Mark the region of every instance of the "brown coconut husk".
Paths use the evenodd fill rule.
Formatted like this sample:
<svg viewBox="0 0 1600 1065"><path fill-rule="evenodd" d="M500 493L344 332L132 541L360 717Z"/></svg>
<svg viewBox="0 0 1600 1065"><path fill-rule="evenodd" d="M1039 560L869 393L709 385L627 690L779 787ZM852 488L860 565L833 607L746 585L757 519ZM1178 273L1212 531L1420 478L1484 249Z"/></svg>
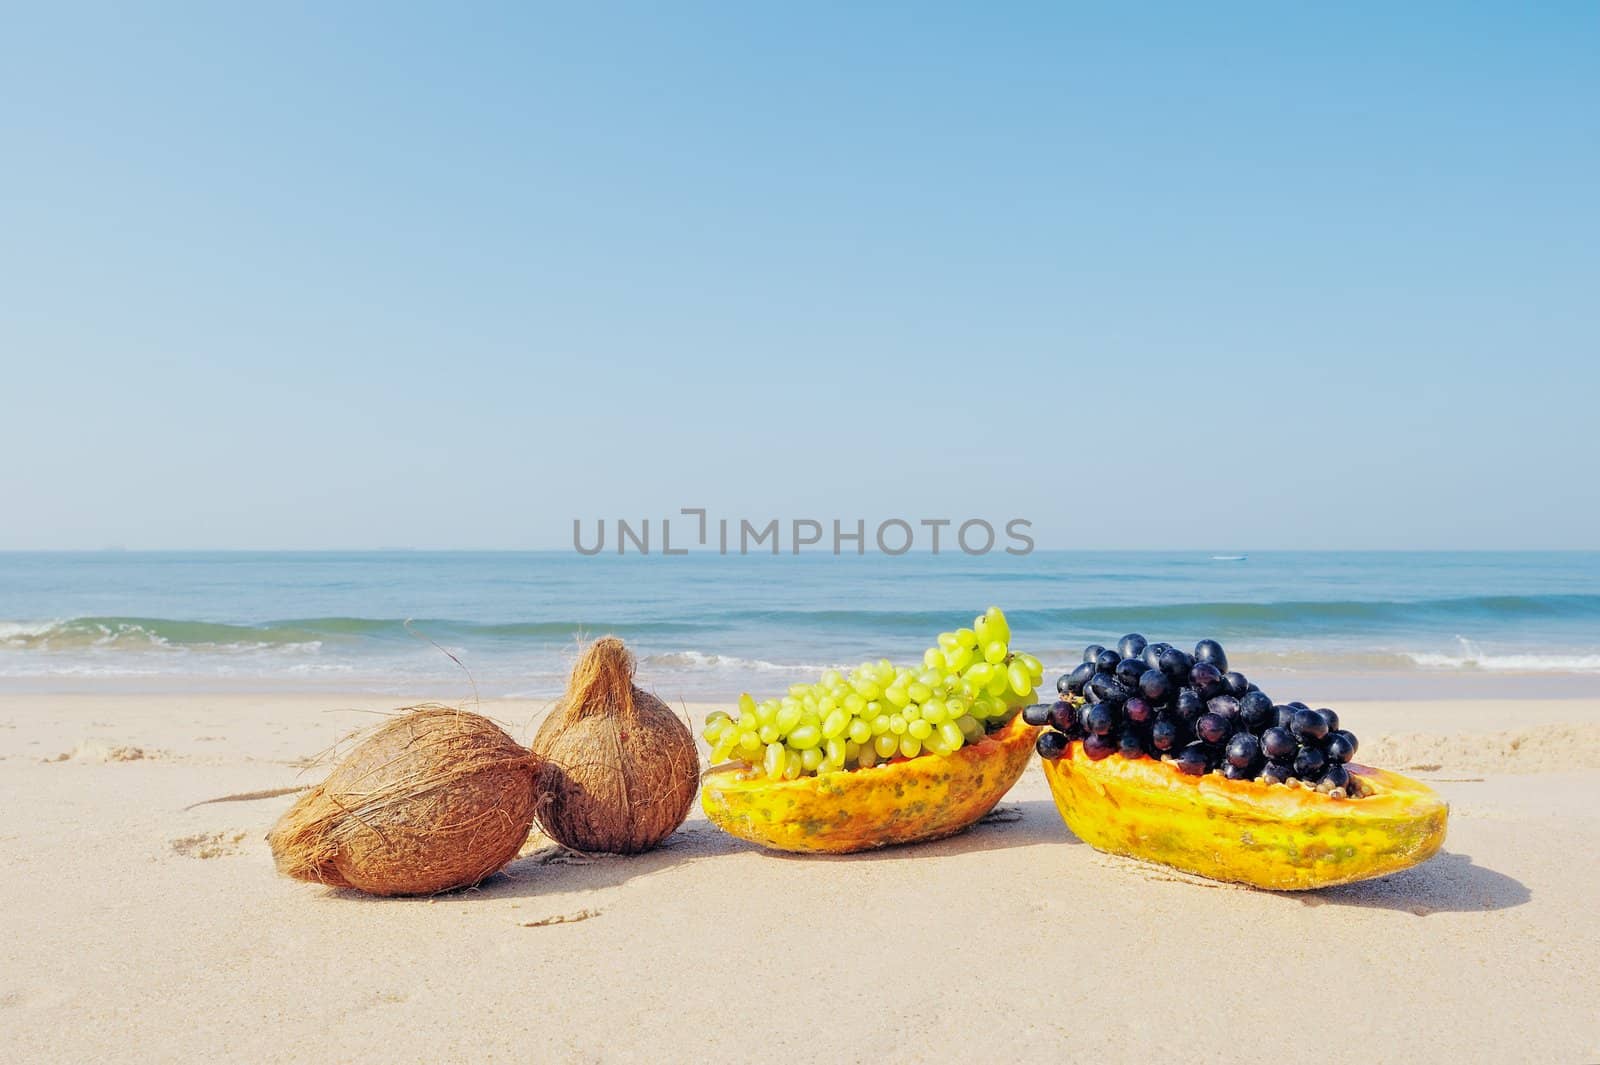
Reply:
<svg viewBox="0 0 1600 1065"><path fill-rule="evenodd" d="M541 726L531 745L538 762L536 790L540 796L537 820L542 831L563 846L585 853L635 854L656 846L684 822L698 786L699 758L694 739L685 723L657 697L633 685L635 661L620 639L607 636L593 643L575 664L566 693Z"/></svg>
<svg viewBox="0 0 1600 1065"><path fill-rule="evenodd" d="M476 884L511 861L528 837L534 814L534 758L493 722L475 713L442 706L414 707L384 724L354 748L325 781L298 799L267 837L280 872L293 878L387 896L432 894Z"/></svg>

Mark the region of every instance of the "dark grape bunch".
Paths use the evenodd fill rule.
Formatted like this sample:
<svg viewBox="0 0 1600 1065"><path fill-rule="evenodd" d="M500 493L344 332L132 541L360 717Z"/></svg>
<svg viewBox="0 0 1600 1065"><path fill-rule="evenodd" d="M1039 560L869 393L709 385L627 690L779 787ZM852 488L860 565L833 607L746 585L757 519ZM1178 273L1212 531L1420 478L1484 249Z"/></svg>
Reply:
<svg viewBox="0 0 1600 1065"><path fill-rule="evenodd" d="M1355 734L1340 728L1339 716L1332 709L1312 709L1302 702L1276 704L1241 672L1230 671L1223 647L1213 639L1200 640L1192 654L1164 642L1150 643L1137 633L1124 636L1113 649L1094 644L1085 649L1083 663L1058 681L1059 701L1026 707L1024 717L1029 724L1048 726L1036 743L1041 757L1058 759L1073 740L1081 740L1085 755L1096 761L1117 753L1125 758L1153 757L1169 761L1184 773L1197 776L1219 771L1228 779L1307 786L1342 798L1357 794L1347 767L1358 747Z"/></svg>

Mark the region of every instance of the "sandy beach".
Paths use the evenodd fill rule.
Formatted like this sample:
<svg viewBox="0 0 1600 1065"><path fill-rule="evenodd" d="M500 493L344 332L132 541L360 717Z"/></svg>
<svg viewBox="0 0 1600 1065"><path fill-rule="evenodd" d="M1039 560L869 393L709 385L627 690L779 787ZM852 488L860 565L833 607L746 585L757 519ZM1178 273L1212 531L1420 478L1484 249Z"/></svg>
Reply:
<svg viewBox="0 0 1600 1065"><path fill-rule="evenodd" d="M0 220L0 426L0 1065L566 1065L1036 1065L1600 1065L1600 314L1599 4L487 4L424 3L15 5L6 10ZM1294 893L1224 883L1097 846L1274 888L1368 878Z"/></svg>
<svg viewBox="0 0 1600 1065"><path fill-rule="evenodd" d="M1402 1062L1475 1060L1577 1062L1600 1059L1600 928L1593 920L1600 847L1600 700L1346 703L1340 711L1365 739L1360 761L1405 770L1433 783L1453 805L1445 851L1422 867L1372 882L1297 896L1220 886L1096 852L1071 837L1052 807L1036 762L989 820L952 840L849 858L796 858L763 853L713 830L696 812L665 849L636 859L579 860L533 839L520 860L476 890L427 900L377 900L278 878L262 836L292 798L189 805L228 794L287 787L321 778L309 761L389 703L340 695L120 695L0 696L0 858L10 873L0 909L0 1015L14 1061L591 1061L1248 1060L1269 1055ZM544 705L506 700L482 707L521 740L530 736Z"/></svg>

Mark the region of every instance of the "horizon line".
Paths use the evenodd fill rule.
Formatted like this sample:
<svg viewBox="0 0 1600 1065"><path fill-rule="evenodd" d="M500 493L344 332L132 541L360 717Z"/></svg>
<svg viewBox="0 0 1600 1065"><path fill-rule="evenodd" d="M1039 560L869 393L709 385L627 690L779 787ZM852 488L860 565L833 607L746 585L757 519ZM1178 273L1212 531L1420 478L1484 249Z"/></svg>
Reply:
<svg viewBox="0 0 1600 1065"><path fill-rule="evenodd" d="M798 558L928 557L976 559L1006 554L1000 550L970 555L958 549L935 553L926 549L890 554L872 548L863 552L781 551L720 552L714 549L690 548L683 554L664 555L660 551L624 553L609 551L589 556L568 548L528 547L446 547L442 546L316 547L129 547L112 546L96 548L0 548L0 555L132 555L183 554L563 554L586 560L632 558ZM1217 560L1235 560L1236 556L1280 554L1351 553L1598 553L1600 547L1246 547L1118 547L1076 546L1072 547L1037 547L1027 554L1007 556L1022 559L1038 554L1194 554L1224 556Z"/></svg>

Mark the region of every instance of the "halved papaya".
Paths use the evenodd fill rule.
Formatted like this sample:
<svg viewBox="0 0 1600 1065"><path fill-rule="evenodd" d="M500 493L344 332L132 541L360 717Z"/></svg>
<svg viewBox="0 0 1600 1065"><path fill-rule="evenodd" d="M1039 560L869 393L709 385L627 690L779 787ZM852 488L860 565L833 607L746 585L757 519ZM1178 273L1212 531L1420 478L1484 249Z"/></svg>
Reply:
<svg viewBox="0 0 1600 1065"><path fill-rule="evenodd" d="M1074 741L1060 758L1042 763L1055 802L1069 828L1083 841L1103 851L1163 864L1208 878L1275 890L1305 890L1348 883L1399 871L1423 862L1438 851L1446 834L1448 805L1428 786L1396 773L1355 765L1347 767L1360 784L1361 797L1336 799L1309 789L1247 781L1228 781L1219 774L1192 777L1161 761L1110 756L1096 762L1083 754L1081 741Z"/></svg>
<svg viewBox="0 0 1600 1065"><path fill-rule="evenodd" d="M990 811L1023 774L1039 731L1017 715L996 731L948 756L928 754L868 768L775 782L756 772L729 769L709 773L702 779L701 802L709 820L736 837L776 850L806 853L846 853L942 838L960 832Z"/></svg>

